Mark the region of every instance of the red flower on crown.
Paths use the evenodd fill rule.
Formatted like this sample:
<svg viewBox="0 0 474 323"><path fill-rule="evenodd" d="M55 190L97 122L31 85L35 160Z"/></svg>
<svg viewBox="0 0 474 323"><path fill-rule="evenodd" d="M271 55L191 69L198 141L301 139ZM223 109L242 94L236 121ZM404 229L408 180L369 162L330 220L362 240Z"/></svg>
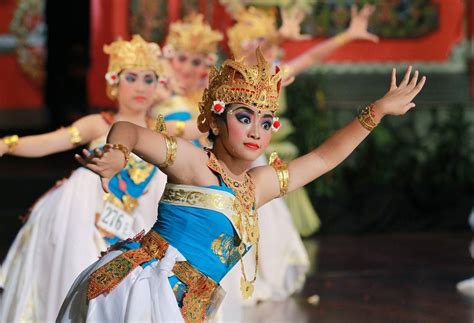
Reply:
<svg viewBox="0 0 474 323"><path fill-rule="evenodd" d="M281 126L281 122L280 122L278 117L274 117L273 119L272 126L271 128L273 132L277 132Z"/></svg>
<svg viewBox="0 0 474 323"><path fill-rule="evenodd" d="M211 111L219 115L223 113L225 109L225 102L219 100L215 100L217 101L214 101L212 106Z"/></svg>

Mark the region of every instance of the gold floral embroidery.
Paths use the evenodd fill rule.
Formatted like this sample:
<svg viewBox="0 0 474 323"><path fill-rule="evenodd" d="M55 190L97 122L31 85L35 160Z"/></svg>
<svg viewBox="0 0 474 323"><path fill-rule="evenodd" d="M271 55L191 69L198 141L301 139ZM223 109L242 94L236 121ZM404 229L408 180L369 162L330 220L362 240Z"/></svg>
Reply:
<svg viewBox="0 0 474 323"><path fill-rule="evenodd" d="M127 171L131 179L135 184L139 184L145 181L151 174L154 168L154 166L140 159L132 158L130 158L128 163L126 167L127 167Z"/></svg>
<svg viewBox="0 0 474 323"><path fill-rule="evenodd" d="M212 242L211 249L219 258L222 263L228 266L232 265L238 261L245 250L240 250L245 246L242 244L236 245L235 237L223 233L217 238Z"/></svg>
<svg viewBox="0 0 474 323"><path fill-rule="evenodd" d="M192 206L215 209L222 210L228 209L229 210L233 210L234 202L233 204L233 199L223 195L219 193L206 193L192 190L182 189L176 189L169 185L168 184L162 196L161 201L174 203L178 202L184 204Z"/></svg>

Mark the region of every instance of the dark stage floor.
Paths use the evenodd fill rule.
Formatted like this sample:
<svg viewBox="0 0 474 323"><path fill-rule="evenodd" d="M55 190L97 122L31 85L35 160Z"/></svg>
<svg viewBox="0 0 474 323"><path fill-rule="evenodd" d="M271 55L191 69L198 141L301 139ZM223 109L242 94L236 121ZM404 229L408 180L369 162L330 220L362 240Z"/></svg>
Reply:
<svg viewBox="0 0 474 323"><path fill-rule="evenodd" d="M458 281L474 276L473 260L468 251L472 235L463 233L414 234L386 234L366 236L342 236L322 237L315 240L307 241L308 250L313 251L314 267L301 294L288 301L277 303L262 303L255 309L248 309L246 313L248 322L308 322L349 323L436 322L451 323L474 322L474 297L468 297L458 293L455 286ZM308 299L317 302L317 298L312 295L319 295L319 303L311 305Z"/></svg>

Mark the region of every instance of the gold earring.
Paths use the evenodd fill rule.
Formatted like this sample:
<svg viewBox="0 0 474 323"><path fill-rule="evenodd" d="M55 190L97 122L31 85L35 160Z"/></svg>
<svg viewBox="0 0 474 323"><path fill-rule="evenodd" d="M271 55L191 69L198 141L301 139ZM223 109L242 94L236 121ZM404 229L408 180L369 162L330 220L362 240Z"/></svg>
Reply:
<svg viewBox="0 0 474 323"><path fill-rule="evenodd" d="M212 132L216 137L219 133L219 129L217 128L212 128Z"/></svg>
<svg viewBox="0 0 474 323"><path fill-rule="evenodd" d="M117 98L118 94L118 88L116 87L111 87L109 91L109 94L110 98L115 99Z"/></svg>

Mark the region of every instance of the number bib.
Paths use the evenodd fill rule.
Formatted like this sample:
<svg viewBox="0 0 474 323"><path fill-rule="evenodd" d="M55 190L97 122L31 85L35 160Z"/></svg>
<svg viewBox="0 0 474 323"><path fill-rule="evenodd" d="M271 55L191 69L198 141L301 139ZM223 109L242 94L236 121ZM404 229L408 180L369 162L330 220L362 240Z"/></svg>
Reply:
<svg viewBox="0 0 474 323"><path fill-rule="evenodd" d="M107 231L122 239L130 238L133 222L133 217L121 209L109 202L105 202L104 207L96 224L102 229Z"/></svg>

